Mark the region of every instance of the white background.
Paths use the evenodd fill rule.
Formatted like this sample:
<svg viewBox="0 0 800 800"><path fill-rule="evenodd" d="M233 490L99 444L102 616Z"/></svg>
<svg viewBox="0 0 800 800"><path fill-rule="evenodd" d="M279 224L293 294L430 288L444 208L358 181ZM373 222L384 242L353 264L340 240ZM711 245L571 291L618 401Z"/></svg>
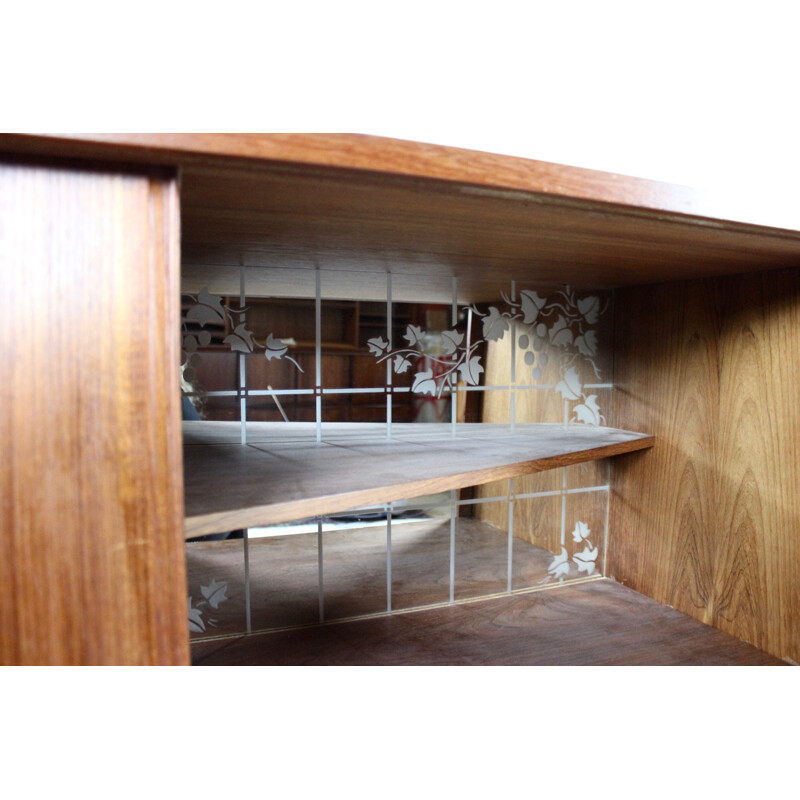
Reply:
<svg viewBox="0 0 800 800"><path fill-rule="evenodd" d="M683 0L668 2L538 2L529 0L455 3L411 0L402 3L354 2L169 3L146 0L117 11L109 3L27 3L5 11L0 59L3 94L0 116L6 129L29 129L32 124L88 130L348 131L383 135L515 155L710 188L726 185L755 187L799 177L797 90L798 58L796 3Z"/></svg>

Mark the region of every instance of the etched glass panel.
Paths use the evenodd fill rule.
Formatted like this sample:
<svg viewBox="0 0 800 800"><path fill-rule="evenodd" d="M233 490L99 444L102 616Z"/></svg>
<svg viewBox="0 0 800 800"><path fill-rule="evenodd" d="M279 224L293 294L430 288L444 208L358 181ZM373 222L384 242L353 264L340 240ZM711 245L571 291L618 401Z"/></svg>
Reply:
<svg viewBox="0 0 800 800"><path fill-rule="evenodd" d="M252 631L265 630L279 627L309 625L319 621L319 604L316 524L301 524L251 530L249 536L249 582Z"/></svg>
<svg viewBox="0 0 800 800"><path fill-rule="evenodd" d="M323 538L324 617L329 620L383 613L387 611L387 536L384 511L366 509L337 516L335 526L327 523Z"/></svg>
<svg viewBox="0 0 800 800"><path fill-rule="evenodd" d="M181 346L181 384L183 399L183 419L204 419L220 421L239 420L239 403L238 398L239 368L237 355L224 343L231 332L228 298L210 293L207 287L202 287L198 293L182 295Z"/></svg>
<svg viewBox="0 0 800 800"><path fill-rule="evenodd" d="M393 503L393 512L391 541L392 609L396 610L449 602L450 592L451 497L449 492Z"/></svg>
<svg viewBox="0 0 800 800"><path fill-rule="evenodd" d="M560 493L531 498L517 496L514 502L513 580L512 585L514 590L536 588L548 582L550 577L549 570L553 561L554 555L561 552L561 539L562 497Z"/></svg>
<svg viewBox="0 0 800 800"><path fill-rule="evenodd" d="M182 372L204 419L248 422L213 432L220 442L246 445L271 457L272 476L302 483L307 458L316 459L319 442L325 442L330 465L346 448L368 459L386 449L385 438L406 439L420 452L419 464L435 459L442 437L459 436L458 423L489 421L512 433L516 426L541 422L566 426L608 425L612 399L610 295L512 285L487 304L476 283L467 288L438 270L425 288L426 304L419 304L419 278L372 269L328 270L249 267L231 269L224 284L197 284L199 272L185 285ZM384 506L327 517L320 537L314 521L254 532L244 548L242 540L187 544L192 636L241 633L367 615L547 586L602 574L609 473L607 462L587 462L457 491L457 515L449 517L453 496L429 496L394 504L389 527ZM423 469L403 466L407 480L425 477ZM340 481L333 470L325 493L335 494ZM292 440L292 453L268 445ZM235 490L220 473L220 491ZM441 426L399 424L440 421Z"/></svg>
<svg viewBox="0 0 800 800"><path fill-rule="evenodd" d="M472 507L462 507L461 513L456 522L454 586L454 600L461 600L506 592L508 585L508 541L507 528L500 519L492 518L492 520L476 515L471 517ZM501 511L506 504L501 501L482 504L481 508L490 507L495 511Z"/></svg>
<svg viewBox="0 0 800 800"><path fill-rule="evenodd" d="M240 634L246 632L246 608L245 571L242 539L221 539L227 533L197 541L186 542L187 587L188 591L188 624L191 638L206 638L216 636Z"/></svg>

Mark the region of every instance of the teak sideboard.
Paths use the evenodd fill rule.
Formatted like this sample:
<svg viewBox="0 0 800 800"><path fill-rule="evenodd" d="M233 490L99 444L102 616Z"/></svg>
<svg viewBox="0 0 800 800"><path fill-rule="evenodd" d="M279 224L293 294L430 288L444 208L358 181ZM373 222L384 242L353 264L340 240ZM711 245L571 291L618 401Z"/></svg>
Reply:
<svg viewBox="0 0 800 800"><path fill-rule="evenodd" d="M0 664L189 664L184 538L478 485L611 456L603 574L787 661L800 662L800 402L800 211L770 195L704 192L647 180L438 146L349 134L0 134L0 267L11 294L2 317L2 519L0 533ZM487 399L482 421L433 451L420 448L409 428L391 420L393 386L390 368L384 392L390 441L375 440L370 426L334 428L327 446L320 438L324 378L318 373L304 391L318 421L294 425L240 429L257 443L242 456L236 423L181 423L181 295L208 288L214 296L238 296L245 272L253 296L306 298L320 305L322 279L338 302L387 300L388 339L370 339L377 356L391 353L391 302L451 303L472 305L506 298L532 321L544 302L538 291L586 292L612 297L609 352L614 391L607 404L615 428L542 422L511 410L511 428ZM291 454L296 472L268 473L257 437ZM458 393L479 382L468 333ZM482 321L488 340L510 323L494 308ZM596 317L595 295L575 305L588 320ZM266 339L267 360L284 356L287 347ZM205 478L222 470L232 476L224 491ZM588 399L576 414L584 423L598 408ZM501 343L492 340L486 370L498 362ZM516 386L513 335L511 375L492 378ZM576 346L594 356L595 342L586 335ZM567 376L561 395L581 394ZM346 460L348 436L359 458ZM549 328L550 343L558 339L558 322Z"/></svg>

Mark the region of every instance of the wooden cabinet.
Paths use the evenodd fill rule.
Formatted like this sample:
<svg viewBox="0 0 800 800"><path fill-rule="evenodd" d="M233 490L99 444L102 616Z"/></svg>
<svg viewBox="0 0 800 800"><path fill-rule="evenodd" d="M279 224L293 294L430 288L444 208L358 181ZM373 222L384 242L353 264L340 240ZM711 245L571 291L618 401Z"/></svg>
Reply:
<svg viewBox="0 0 800 800"><path fill-rule="evenodd" d="M435 146L349 135L39 134L0 136L0 250L4 275L29 274L37 290L15 298L3 329L6 399L14 424L4 428L2 563L4 585L16 587L3 608L1 658L4 663L182 663L188 659L182 535L264 522L495 481L615 455L610 474L605 574L783 658L800 660L800 515L794 447L800 420L790 387L798 368L800 220L753 197L720 196L644 180ZM419 371L386 369L382 339L415 344L413 304L453 309L444 322L463 335L456 347L472 347L472 325L489 343L487 358L508 357L512 375L483 408L483 422L506 427L473 449L467 440L445 469L427 451L413 458L415 432L404 429L403 403L422 385ZM181 305L205 288L229 308L200 349L203 389L212 393L218 427L186 430L182 457L178 381ZM521 399L544 397L522 381L546 382L547 362L533 343L540 300L562 294L565 309L553 311L539 337L550 346L568 337L575 351L594 359L595 341L569 315L593 320L602 306L611 321L603 375L570 383L568 363L552 379L568 418L540 420L546 405ZM284 357L222 347L241 322L262 342L295 339ZM332 460L322 454L321 426L362 445L361 473L331 441ZM307 436L293 470L274 472L269 460L291 457L266 446L277 434L291 451L293 435ZM559 425L567 434L553 451L525 445L536 424ZM585 431L595 409L613 429L608 440L574 442L574 430ZM201 477L224 469L241 476L235 487L211 488ZM285 428L270 392L278 383L291 424ZM334 391L375 383L376 398ZM480 383L466 359L462 392ZM543 479L528 494L567 492ZM455 310L474 309L469 335ZM396 468L369 456L380 450ZM21 327L35 332L22 347ZM387 445L388 412L394 431Z"/></svg>

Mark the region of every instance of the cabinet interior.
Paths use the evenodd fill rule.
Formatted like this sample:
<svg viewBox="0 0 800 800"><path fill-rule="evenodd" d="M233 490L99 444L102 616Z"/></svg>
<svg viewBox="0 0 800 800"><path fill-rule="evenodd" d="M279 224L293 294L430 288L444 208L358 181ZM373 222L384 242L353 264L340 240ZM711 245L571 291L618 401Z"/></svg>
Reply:
<svg viewBox="0 0 800 800"><path fill-rule="evenodd" d="M653 446L653 436L613 428L613 292L605 285L619 278L602 252L599 212L574 204L526 202L487 191L287 169L221 172L187 170L181 178L183 391L202 419L184 421L184 471L190 627L195 637L222 636L507 593L557 587L604 576L611 456ZM637 244L639 260L650 251L636 215L620 220ZM575 215L593 231L575 236Z"/></svg>

